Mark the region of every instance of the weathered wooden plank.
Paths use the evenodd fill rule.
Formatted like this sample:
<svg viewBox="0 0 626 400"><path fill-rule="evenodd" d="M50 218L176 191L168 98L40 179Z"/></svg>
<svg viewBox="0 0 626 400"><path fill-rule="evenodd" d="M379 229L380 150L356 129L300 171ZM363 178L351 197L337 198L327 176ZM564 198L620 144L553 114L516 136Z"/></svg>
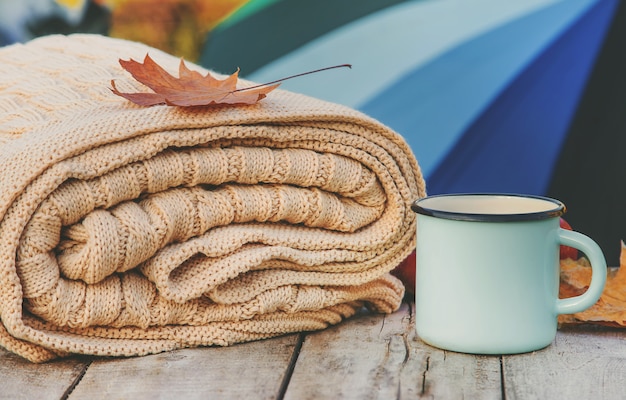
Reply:
<svg viewBox="0 0 626 400"><path fill-rule="evenodd" d="M296 363L293 375L285 395L285 399L351 399L430 398L453 399L458 398L489 399L501 397L500 357L478 357L447 352L428 346L419 340L415 334L412 304L404 304L399 311L391 315L361 315L327 330L307 335Z"/></svg>
<svg viewBox="0 0 626 400"><path fill-rule="evenodd" d="M0 399L61 399L72 386L80 377L87 365L87 361L78 358L57 360L42 364L34 364L1 348L0 349L0 380L2 387L0 394Z"/></svg>
<svg viewBox="0 0 626 400"><path fill-rule="evenodd" d="M427 363L422 376L422 386L416 391L403 391L401 398L405 399L416 398L441 399L502 399L502 393L500 357L494 356L475 356L445 351L430 351L427 357Z"/></svg>
<svg viewBox="0 0 626 400"><path fill-rule="evenodd" d="M545 349L528 354L504 357L504 383L506 399L626 399L626 332L622 330L611 330L588 327L578 327L560 330L553 344Z"/></svg>
<svg viewBox="0 0 626 400"><path fill-rule="evenodd" d="M259 399L276 399L279 393L284 376L288 370L292 355L298 343L299 335L290 335L284 337L226 347L218 347L180 350L142 357L123 359L96 360L90 365L83 378L69 397L70 400L103 398L110 399L234 399L242 398Z"/></svg>

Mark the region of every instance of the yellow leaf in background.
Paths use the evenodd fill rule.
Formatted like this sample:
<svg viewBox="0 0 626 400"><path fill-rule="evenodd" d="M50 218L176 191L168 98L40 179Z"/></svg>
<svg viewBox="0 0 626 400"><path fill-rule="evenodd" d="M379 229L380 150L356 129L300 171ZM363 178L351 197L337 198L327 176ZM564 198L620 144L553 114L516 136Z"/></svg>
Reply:
<svg viewBox="0 0 626 400"><path fill-rule="evenodd" d="M110 8L112 13L109 36L123 38L141 42L169 53L193 61L197 61L208 32L215 27L217 23L247 2L247 0L102 0L98 1Z"/></svg>
<svg viewBox="0 0 626 400"><path fill-rule="evenodd" d="M57 3L68 8L74 9L83 8L87 0L55 0Z"/></svg>

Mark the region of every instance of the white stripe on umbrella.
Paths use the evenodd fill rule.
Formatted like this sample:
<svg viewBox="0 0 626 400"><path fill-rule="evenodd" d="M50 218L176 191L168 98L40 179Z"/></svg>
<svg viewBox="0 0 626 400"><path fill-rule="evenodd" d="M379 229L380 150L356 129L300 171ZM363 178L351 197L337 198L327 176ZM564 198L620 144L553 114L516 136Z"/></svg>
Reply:
<svg viewBox="0 0 626 400"><path fill-rule="evenodd" d="M419 160L424 174L427 178L468 128L487 107L555 40L582 17L599 0L569 0L548 6L499 26L480 36L465 42L405 75L362 105L359 108L405 135Z"/></svg>
<svg viewBox="0 0 626 400"><path fill-rule="evenodd" d="M425 176L429 175L466 129L485 108L550 42L588 10L597 0L502 2L498 0L477 0L470 2L459 0L445 0L404 3L370 15L329 33L256 71L247 78L256 81L267 81L299 71L348 61L355 66L351 71L331 73L323 77L306 77L284 83L283 88L363 109L406 136L417 156ZM472 43L472 39L491 34L500 34L498 28L525 18L516 31L511 33L511 41L499 48L477 49L469 54L493 54L493 57L467 57L452 68L453 74L446 75L424 68L431 63L447 58L454 59L454 51L460 51L463 47L493 42ZM428 83L414 89L412 96L403 95L402 99L390 95L394 85L402 85L402 78L421 69L426 76L420 81ZM396 109L392 112L375 110L370 105L387 96L391 107ZM397 113L413 113L415 117L397 118Z"/></svg>
<svg viewBox="0 0 626 400"><path fill-rule="evenodd" d="M498 0L439 0L435 1L417 1L400 4L367 16L328 33L245 77L258 82L268 81L297 72L340 63L351 63L354 67L352 71L328 74L321 81L319 77L303 78L283 83L283 88L357 108L403 75L472 37L479 35L522 15L535 11L559 0L536 0L505 2Z"/></svg>

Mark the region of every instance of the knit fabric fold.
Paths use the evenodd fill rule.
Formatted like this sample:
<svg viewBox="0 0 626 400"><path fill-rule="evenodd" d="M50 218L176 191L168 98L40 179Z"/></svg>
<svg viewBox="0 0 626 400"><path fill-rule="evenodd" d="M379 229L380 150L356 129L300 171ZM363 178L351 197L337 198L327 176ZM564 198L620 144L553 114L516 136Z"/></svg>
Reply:
<svg viewBox="0 0 626 400"><path fill-rule="evenodd" d="M318 330L336 324L365 307L375 312L390 313L399 307L405 288L389 272L415 248L415 218L409 207L415 199L425 196L425 185L416 159L402 137L377 121L349 108L279 89L255 105L180 108L167 106L139 107L109 91L112 78L121 91L148 91L120 67L118 58L142 60L146 53L175 75L179 59L142 44L95 35L48 36L0 49L0 338L1 346L36 363L72 354L134 356L193 346L227 345L295 332ZM195 70L206 73L200 66L190 65Z"/></svg>

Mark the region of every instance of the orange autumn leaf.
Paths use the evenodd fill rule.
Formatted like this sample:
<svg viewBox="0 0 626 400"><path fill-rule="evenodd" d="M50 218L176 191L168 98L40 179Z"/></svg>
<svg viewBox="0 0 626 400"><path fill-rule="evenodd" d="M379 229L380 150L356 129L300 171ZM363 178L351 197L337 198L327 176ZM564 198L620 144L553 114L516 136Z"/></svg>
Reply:
<svg viewBox="0 0 626 400"><path fill-rule="evenodd" d="M626 325L626 244L622 243L619 268L610 268L605 288L598 302L590 308L582 312L571 315L558 316L560 324L585 323L590 323L622 327ZM586 259L582 258L577 261L561 260L561 276L560 293L561 297L570 297L583 293L587 288L591 279L591 267Z"/></svg>
<svg viewBox="0 0 626 400"><path fill-rule="evenodd" d="M200 106L220 104L253 104L266 97L268 93L275 89L280 84L260 85L247 88L237 89L238 77L238 71L223 80L216 79L209 73L204 76L198 72L189 69L181 58L179 66L179 78L173 76L155 62L150 56L146 55L143 64L133 60L119 60L121 66L127 71L138 81L154 91L154 93L141 92L135 93L123 93L118 90L113 79L111 83L113 93L139 105L148 106L163 104L178 106Z"/></svg>

